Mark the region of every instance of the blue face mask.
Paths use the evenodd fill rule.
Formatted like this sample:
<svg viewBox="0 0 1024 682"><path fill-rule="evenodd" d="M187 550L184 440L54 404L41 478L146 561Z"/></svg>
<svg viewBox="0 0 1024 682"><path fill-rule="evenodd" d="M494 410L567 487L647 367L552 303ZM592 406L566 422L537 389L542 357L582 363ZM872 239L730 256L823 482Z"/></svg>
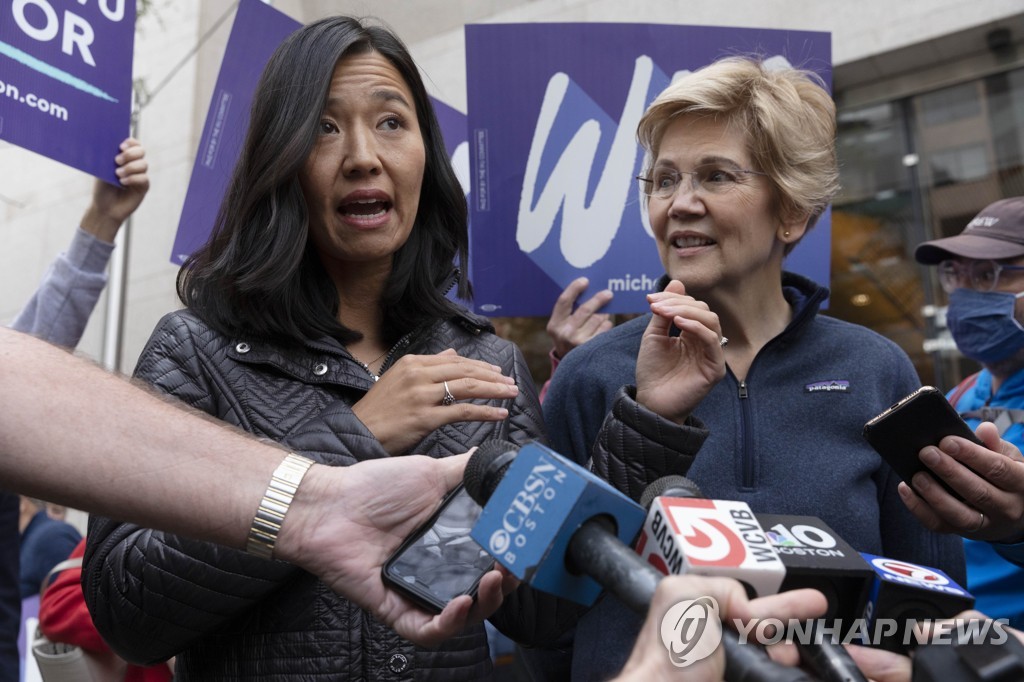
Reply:
<svg viewBox="0 0 1024 682"><path fill-rule="evenodd" d="M966 356L981 363L991 364L1005 359L1024 347L1024 327L1015 318L1015 303L1024 293L994 292L983 292L958 287L950 294L947 315L947 325L960 352Z"/></svg>

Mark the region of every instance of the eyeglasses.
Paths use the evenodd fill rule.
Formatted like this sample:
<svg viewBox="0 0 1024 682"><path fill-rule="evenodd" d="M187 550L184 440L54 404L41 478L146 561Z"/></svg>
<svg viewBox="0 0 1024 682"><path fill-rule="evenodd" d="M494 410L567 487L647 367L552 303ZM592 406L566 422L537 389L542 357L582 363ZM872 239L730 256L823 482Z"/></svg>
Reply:
<svg viewBox="0 0 1024 682"><path fill-rule="evenodd" d="M743 184L747 175L755 175L768 176L765 172L743 169L734 169L714 164L699 165L691 171L679 171L668 168L653 168L649 177L637 176L640 192L646 196L663 199L672 197L678 189L684 175L689 176L691 190L695 191L699 188L711 194L724 194Z"/></svg>
<svg viewBox="0 0 1024 682"><path fill-rule="evenodd" d="M958 288L968 288L980 291L993 291L997 287L1000 273L1004 271L1024 271L1024 266L1001 264L993 260L972 260L965 262L950 260L944 260L938 264L938 273L941 286L947 293L951 293Z"/></svg>

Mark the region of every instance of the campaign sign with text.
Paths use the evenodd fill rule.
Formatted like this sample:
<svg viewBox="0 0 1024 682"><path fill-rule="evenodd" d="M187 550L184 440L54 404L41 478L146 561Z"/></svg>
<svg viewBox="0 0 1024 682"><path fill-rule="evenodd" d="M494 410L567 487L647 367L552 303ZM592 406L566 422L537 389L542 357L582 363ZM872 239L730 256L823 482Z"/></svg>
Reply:
<svg viewBox="0 0 1024 682"><path fill-rule="evenodd" d="M240 0L207 115L172 251L171 262L181 264L199 247L206 242L213 228L224 195L243 144L248 126L252 98L261 73L275 50L287 36L301 26L299 22L258 0Z"/></svg>
<svg viewBox="0 0 1024 682"><path fill-rule="evenodd" d="M466 194L470 192L467 120L466 115L443 102L435 98L431 99L442 134L447 152L457 176Z"/></svg>
<svg viewBox="0 0 1024 682"><path fill-rule="evenodd" d="M777 593L785 576L785 568L748 505L742 502L696 498L656 497L651 506L635 551L662 573L731 577L749 585L758 597Z"/></svg>
<svg viewBox="0 0 1024 682"><path fill-rule="evenodd" d="M542 591L586 605L592 604L603 588L586 574L570 574L564 560L574 531L585 521L599 515L614 518L618 537L626 545L630 544L644 521L644 509L586 469L541 445L531 443L522 447L486 504L470 536L515 576Z"/></svg>
<svg viewBox="0 0 1024 682"><path fill-rule="evenodd" d="M115 184L115 159L122 141L129 135L132 105L132 66L136 8L135 0L0 0L0 138Z"/></svg>
<svg viewBox="0 0 1024 682"><path fill-rule="evenodd" d="M504 316L547 315L560 290L581 274L591 278L590 293L607 287L616 294L605 312L640 312L648 309L644 297L663 273L635 176L641 173L643 157L634 133L645 107L676 77L730 54L757 54L773 64L813 69L831 86L831 39L829 33L698 26L594 23L590 24L491 24L466 26L467 80L473 241L470 262L478 311ZM827 213L787 260L786 267L826 285L829 281L830 221Z"/></svg>

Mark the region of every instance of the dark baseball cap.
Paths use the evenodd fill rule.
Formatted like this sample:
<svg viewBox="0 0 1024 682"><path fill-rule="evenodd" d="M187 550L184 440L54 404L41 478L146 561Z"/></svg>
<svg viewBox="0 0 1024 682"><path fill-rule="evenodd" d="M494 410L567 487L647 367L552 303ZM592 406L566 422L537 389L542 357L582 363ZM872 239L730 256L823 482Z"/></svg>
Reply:
<svg viewBox="0 0 1024 682"><path fill-rule="evenodd" d="M989 205L969 222L961 234L951 237L924 242L916 247L915 258L920 264L933 265L950 258L957 257L981 260L990 259L997 260L1024 256L1024 196L1000 200Z"/></svg>

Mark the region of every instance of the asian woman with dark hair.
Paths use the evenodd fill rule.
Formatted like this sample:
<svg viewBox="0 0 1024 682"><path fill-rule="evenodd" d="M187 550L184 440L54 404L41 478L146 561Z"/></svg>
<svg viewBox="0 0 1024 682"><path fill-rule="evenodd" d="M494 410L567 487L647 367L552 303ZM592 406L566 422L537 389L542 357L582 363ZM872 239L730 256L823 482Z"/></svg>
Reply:
<svg viewBox="0 0 1024 682"><path fill-rule="evenodd" d="M490 323L445 298L453 286L466 298L471 290L452 262L466 263L468 237L465 199L444 149L439 127L417 68L402 43L385 29L337 16L300 28L274 53L256 90L246 142L210 240L181 268L177 290L187 309L167 315L155 330L136 367L136 376L204 411L330 466L415 453L444 458L495 437L519 443L543 437L541 413L529 372L518 348L494 335ZM91 522L83 585L98 628L120 654L143 663L177 655L176 679L252 680L345 679L475 679L488 675L491 666L484 629L480 624L430 650L416 647L308 574L279 563L115 521L100 519ZM532 594L523 589L509 595L494 621L519 639L539 636ZM544 614L552 623L558 608Z"/></svg>

